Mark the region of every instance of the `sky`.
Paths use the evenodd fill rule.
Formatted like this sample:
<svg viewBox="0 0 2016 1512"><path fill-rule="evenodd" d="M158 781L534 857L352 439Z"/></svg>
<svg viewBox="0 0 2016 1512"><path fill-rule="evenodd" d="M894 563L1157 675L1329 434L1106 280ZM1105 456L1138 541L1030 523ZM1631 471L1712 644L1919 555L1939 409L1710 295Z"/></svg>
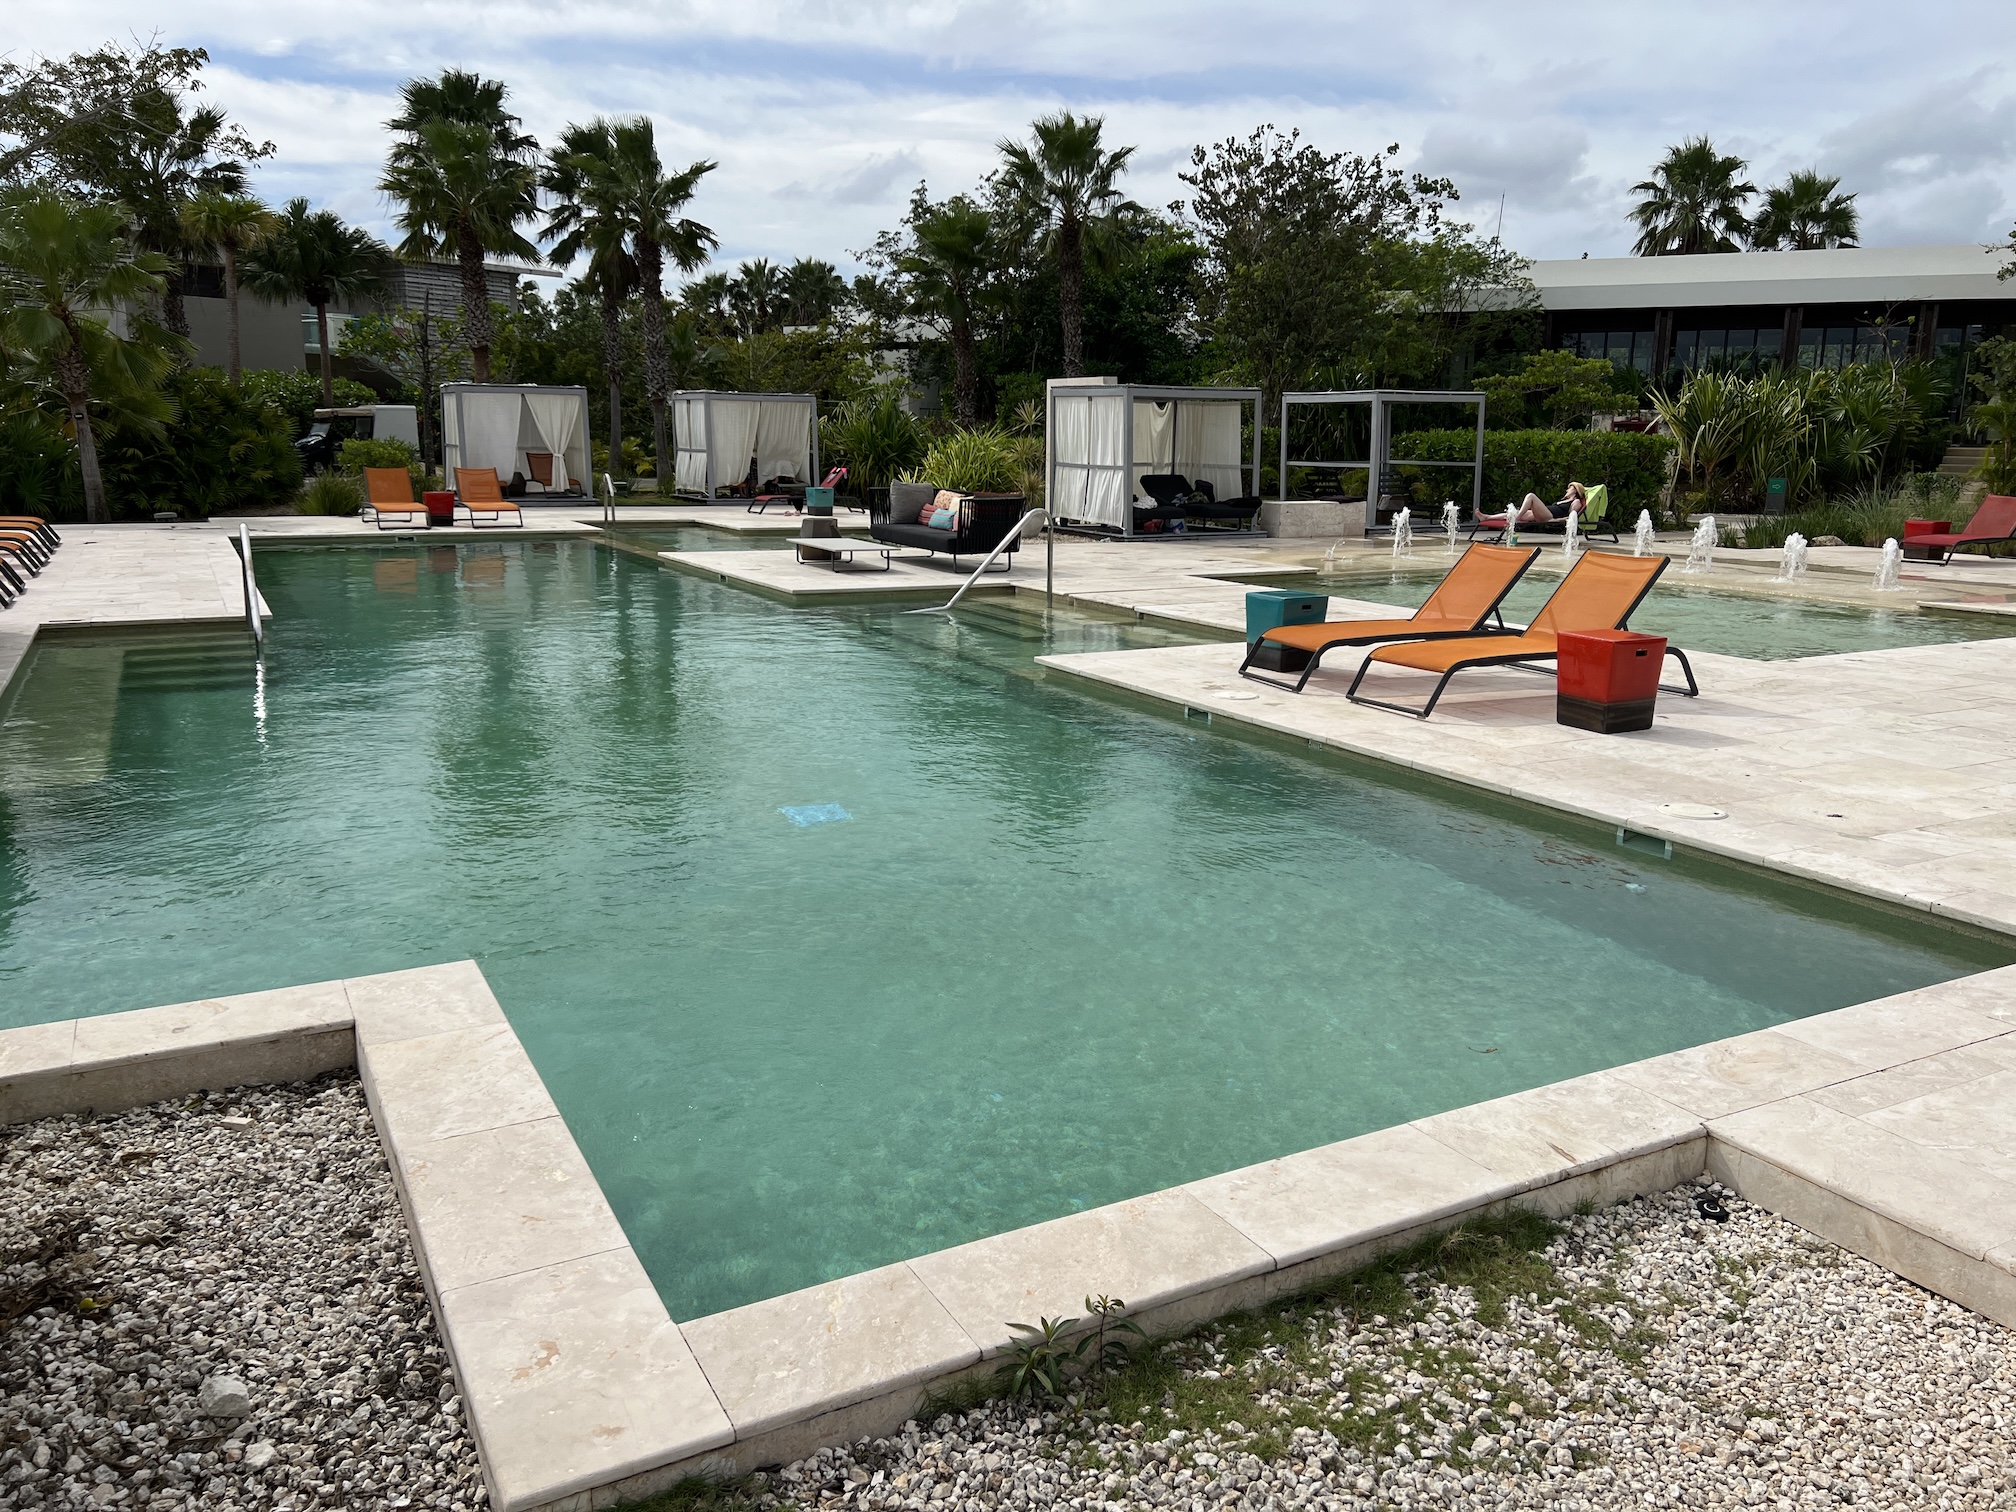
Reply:
<svg viewBox="0 0 2016 1512"><path fill-rule="evenodd" d="M1126 192L1155 207L1179 198L1192 147L1275 124L1332 151L1372 152L1397 143L1401 163L1456 180L1464 217L1534 259L1628 254L1630 189L1670 144L1699 133L1746 159L1759 186L1816 165L1859 195L1865 245L2003 241L2016 220L2016 37L2006 0L1694 3L1449 3L1445 0L1202 5L1186 0L512 0L14 0L0 24L0 49L17 62L146 36L210 51L207 96L278 151L255 175L269 201L301 193L387 235L390 210L374 189L400 82L453 65L507 80L513 106L542 141L595 114L650 113L668 165L716 160L690 212L720 235L718 262L821 256L849 270L878 230L895 225L920 178L939 196L972 187L1035 116L1062 108L1104 116L1109 143L1136 147Z"/></svg>

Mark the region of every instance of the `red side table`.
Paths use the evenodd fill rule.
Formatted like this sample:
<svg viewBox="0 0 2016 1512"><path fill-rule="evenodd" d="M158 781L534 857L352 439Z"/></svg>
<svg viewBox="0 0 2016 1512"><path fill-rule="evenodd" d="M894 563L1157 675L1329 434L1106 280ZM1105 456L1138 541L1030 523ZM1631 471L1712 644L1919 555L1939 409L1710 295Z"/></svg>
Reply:
<svg viewBox="0 0 2016 1512"><path fill-rule="evenodd" d="M1613 629L1562 633L1558 639L1557 678L1557 723L1605 734L1651 729L1657 690L1667 643L1666 638Z"/></svg>
<svg viewBox="0 0 2016 1512"><path fill-rule="evenodd" d="M456 494L452 491L425 491L422 501L428 515L430 528L445 528L453 525Z"/></svg>

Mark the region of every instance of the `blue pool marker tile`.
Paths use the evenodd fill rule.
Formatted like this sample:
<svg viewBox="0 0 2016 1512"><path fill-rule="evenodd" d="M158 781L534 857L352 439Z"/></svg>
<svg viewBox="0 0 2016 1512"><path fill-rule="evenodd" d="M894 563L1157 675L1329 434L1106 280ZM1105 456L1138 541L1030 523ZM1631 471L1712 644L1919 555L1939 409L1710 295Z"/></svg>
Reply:
<svg viewBox="0 0 2016 1512"><path fill-rule="evenodd" d="M839 804L828 803L824 804L785 806L778 809L794 826L802 828L849 820L852 816Z"/></svg>

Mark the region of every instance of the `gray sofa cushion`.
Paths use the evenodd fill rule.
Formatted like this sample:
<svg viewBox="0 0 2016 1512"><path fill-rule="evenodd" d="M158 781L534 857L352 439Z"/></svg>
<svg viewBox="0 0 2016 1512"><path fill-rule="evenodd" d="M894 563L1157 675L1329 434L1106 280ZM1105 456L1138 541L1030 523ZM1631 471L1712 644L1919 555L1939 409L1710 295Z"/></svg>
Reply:
<svg viewBox="0 0 2016 1512"><path fill-rule="evenodd" d="M926 483L891 482L889 493L890 504L889 517L891 523L917 523L923 508L933 502L939 490L934 485Z"/></svg>

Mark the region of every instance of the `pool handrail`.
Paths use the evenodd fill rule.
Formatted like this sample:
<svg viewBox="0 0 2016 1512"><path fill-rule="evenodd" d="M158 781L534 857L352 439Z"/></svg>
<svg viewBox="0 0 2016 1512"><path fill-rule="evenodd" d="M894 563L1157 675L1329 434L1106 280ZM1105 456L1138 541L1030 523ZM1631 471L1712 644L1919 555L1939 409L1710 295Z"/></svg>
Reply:
<svg viewBox="0 0 2016 1512"><path fill-rule="evenodd" d="M249 536L249 526L241 521L239 535L241 558L241 570L248 622L258 651L263 655L263 626L259 613L259 599L252 567L252 549Z"/></svg>
<svg viewBox="0 0 2016 1512"><path fill-rule="evenodd" d="M910 614L950 612L998 556L1020 537L1032 520L1042 516L1048 525L1048 511L1042 507L1032 507L998 542L945 605L903 611ZM1046 603L1053 593L1054 555L1051 533L1046 528Z"/></svg>

